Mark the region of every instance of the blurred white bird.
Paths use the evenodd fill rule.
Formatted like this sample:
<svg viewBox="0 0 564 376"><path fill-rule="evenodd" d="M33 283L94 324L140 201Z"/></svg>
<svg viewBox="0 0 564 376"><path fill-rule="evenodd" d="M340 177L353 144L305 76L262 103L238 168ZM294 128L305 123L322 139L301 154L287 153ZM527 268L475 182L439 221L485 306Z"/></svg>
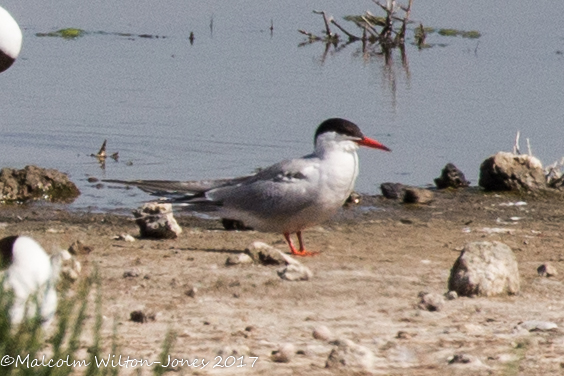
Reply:
<svg viewBox="0 0 564 376"><path fill-rule="evenodd" d="M215 211L220 217L242 221L246 225L260 231L283 233L293 255L304 256L313 254L306 251L302 237L302 230L327 220L339 210L351 194L358 174L358 160L357 149L361 146L391 151L379 142L363 135L357 125L345 119L333 118L324 121L317 129L314 139L314 152L304 157L280 162L264 169L254 175L231 179L178 182L173 181L139 180L135 181L105 180L135 186L154 195L167 197L167 201L180 206L184 209L198 211ZM299 249L295 248L290 238L291 233L296 233L299 243Z"/></svg>
<svg viewBox="0 0 564 376"><path fill-rule="evenodd" d="M9 13L0 6L0 72L2 72L9 68L14 62L20 53L22 42L22 33L17 23Z"/></svg>
<svg viewBox="0 0 564 376"><path fill-rule="evenodd" d="M3 287L5 291L12 290L14 295L14 301L10 313L12 325L18 325L24 318L33 318L37 311L37 304L39 304L39 310L44 326L48 325L53 318L57 307L57 299L56 286L61 265L61 259L59 254L49 257L40 245L34 240L25 236L11 236L0 239L0 277L4 278Z"/></svg>

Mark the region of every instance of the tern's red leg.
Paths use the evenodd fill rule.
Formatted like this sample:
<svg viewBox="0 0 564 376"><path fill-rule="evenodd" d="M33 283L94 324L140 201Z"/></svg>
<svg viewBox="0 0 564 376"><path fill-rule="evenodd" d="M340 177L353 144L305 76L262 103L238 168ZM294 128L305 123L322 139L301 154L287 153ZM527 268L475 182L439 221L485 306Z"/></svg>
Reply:
<svg viewBox="0 0 564 376"><path fill-rule="evenodd" d="M312 256L317 254L320 252L310 252L306 251L304 245L302 235L300 230L297 234L299 245L299 250L296 250L296 249L290 237L290 233L284 233L284 236L290 248L291 254L297 256Z"/></svg>

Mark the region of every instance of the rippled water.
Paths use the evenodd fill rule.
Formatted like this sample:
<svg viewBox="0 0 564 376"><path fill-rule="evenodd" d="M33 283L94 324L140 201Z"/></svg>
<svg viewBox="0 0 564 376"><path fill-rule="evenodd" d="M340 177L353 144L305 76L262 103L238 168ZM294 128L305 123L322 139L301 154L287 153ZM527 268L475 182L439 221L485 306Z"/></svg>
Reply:
<svg viewBox="0 0 564 376"><path fill-rule="evenodd" d="M564 156L564 73L564 2L516 2L415 0L411 19L432 27L481 31L479 40L430 34L426 41L434 46L423 51L408 43L405 64L396 52L390 65L381 56L363 57L358 43L324 55L325 46L320 43L299 47L304 38L298 28L321 34L323 20L311 10L324 10L340 20L343 15L378 11L372 1L166 1L93 2L64 0L39 3L3 0L0 5L9 10L23 28L24 44L19 60L0 76L0 165L21 168L30 163L67 172L84 193L71 207L105 209L134 206L147 197L137 190L98 189L86 178L139 179L194 179L243 175L280 160L310 153L314 129L324 119L336 116L347 118L358 124L368 136L374 137L393 149L392 154L363 149L357 191L377 194L381 182L390 181L419 185L431 183L446 163L453 162L476 184L481 161L499 150L511 150L517 130L530 139L533 151L546 164ZM68 27L78 27L90 33L75 40L35 35ZM97 152L104 139L108 139L108 152L119 151L120 161L107 160L104 170L90 154ZM190 31L196 36L193 46L187 41Z"/></svg>

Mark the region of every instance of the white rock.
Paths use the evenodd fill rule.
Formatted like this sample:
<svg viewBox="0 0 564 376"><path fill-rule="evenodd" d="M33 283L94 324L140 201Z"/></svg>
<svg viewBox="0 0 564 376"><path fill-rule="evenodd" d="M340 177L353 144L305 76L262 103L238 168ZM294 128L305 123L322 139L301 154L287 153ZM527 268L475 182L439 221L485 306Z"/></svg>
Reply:
<svg viewBox="0 0 564 376"><path fill-rule="evenodd" d="M133 211L133 213L136 219L136 223L139 227L141 237L147 238L168 239L175 238L183 231L177 223L173 215L172 209L172 205L168 203L147 203L140 209Z"/></svg>
<svg viewBox="0 0 564 376"><path fill-rule="evenodd" d="M507 245L499 242L473 242L466 244L461 254L452 267L448 284L450 291L456 291L459 296L471 296L475 295L488 296L498 295L503 293L516 294L520 291L520 280L517 261L513 252Z"/></svg>

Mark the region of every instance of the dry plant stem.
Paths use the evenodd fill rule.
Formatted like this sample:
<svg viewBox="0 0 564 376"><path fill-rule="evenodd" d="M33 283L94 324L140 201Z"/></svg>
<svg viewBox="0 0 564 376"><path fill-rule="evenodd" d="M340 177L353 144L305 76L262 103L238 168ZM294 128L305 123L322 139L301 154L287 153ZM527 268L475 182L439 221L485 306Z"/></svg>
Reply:
<svg viewBox="0 0 564 376"><path fill-rule="evenodd" d="M348 32L342 27L333 19L331 19L331 23L341 30L341 31L349 37L349 40L359 40L360 38Z"/></svg>
<svg viewBox="0 0 564 376"><path fill-rule="evenodd" d="M513 150L513 154L521 154L520 152L519 141L520 135L520 131L517 131L517 135L516 136L514 145Z"/></svg>
<svg viewBox="0 0 564 376"><path fill-rule="evenodd" d="M365 16L362 16L363 21L365 22L367 27L365 27L366 32L367 31L373 36L377 38L381 37L380 36L375 29L375 28L368 20Z"/></svg>
<svg viewBox="0 0 564 376"><path fill-rule="evenodd" d="M331 39L332 35L329 25L329 22L326 15L325 11L315 11L314 9L313 13L322 15L324 20L326 31L326 36Z"/></svg>
<svg viewBox="0 0 564 376"><path fill-rule="evenodd" d="M381 2L374 0L373 1L374 3L380 7L387 13L389 13L389 9L385 6L379 3Z"/></svg>
<svg viewBox="0 0 564 376"><path fill-rule="evenodd" d="M307 36L311 40L321 40L321 38L313 34L300 29L300 30L297 31Z"/></svg>

